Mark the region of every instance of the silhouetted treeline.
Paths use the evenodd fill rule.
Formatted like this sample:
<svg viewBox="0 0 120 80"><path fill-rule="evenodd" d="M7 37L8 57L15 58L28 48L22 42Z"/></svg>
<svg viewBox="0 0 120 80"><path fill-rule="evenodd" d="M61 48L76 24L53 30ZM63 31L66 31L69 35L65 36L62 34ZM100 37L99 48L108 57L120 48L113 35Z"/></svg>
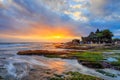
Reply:
<svg viewBox="0 0 120 80"><path fill-rule="evenodd" d="M83 44L84 43L112 43L112 37L114 36L112 32L111 31L107 29L99 31L101 30L97 29L96 32L92 32L86 37L82 37Z"/></svg>

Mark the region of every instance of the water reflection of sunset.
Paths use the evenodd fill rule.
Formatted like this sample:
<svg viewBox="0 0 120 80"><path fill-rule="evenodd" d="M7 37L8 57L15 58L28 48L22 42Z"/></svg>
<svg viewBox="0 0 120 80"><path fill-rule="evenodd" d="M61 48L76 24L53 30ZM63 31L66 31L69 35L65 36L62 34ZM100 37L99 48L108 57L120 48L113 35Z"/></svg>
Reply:
<svg viewBox="0 0 120 80"><path fill-rule="evenodd" d="M59 73L61 73L65 71L67 69L65 68L66 62L60 61L53 61L48 63L49 65L47 66L51 69L53 69Z"/></svg>

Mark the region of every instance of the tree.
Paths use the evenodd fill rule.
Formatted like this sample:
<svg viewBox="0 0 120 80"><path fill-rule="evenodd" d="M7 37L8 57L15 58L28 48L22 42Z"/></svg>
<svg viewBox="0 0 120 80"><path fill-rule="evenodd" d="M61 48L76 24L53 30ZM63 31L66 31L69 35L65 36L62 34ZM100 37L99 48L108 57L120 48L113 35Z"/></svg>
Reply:
<svg viewBox="0 0 120 80"><path fill-rule="evenodd" d="M102 32L104 40L104 42L109 43L113 42L112 41L112 37L114 36L112 32L110 30L106 29L107 30L103 30Z"/></svg>
<svg viewBox="0 0 120 80"><path fill-rule="evenodd" d="M101 31L98 29L97 28L96 33L99 33Z"/></svg>
<svg viewBox="0 0 120 80"><path fill-rule="evenodd" d="M97 43L103 43L102 38L103 38L103 34L104 33L100 32L96 34L97 38Z"/></svg>
<svg viewBox="0 0 120 80"><path fill-rule="evenodd" d="M95 38L96 36L94 32L91 32L88 37L89 42L93 42L94 43L95 42Z"/></svg>
<svg viewBox="0 0 120 80"><path fill-rule="evenodd" d="M103 43L103 42L107 43L111 43L112 41L113 34L110 30L106 29L102 31L101 32L98 28L95 33L93 32L90 33L88 37L85 37L81 38L85 41L84 42L90 43L88 42L99 43Z"/></svg>

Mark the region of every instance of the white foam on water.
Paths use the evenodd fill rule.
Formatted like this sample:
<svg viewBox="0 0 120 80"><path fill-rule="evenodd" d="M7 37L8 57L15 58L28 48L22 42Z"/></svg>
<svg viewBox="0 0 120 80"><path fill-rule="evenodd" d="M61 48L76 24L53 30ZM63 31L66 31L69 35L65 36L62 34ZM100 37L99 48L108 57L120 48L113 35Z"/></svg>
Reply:
<svg viewBox="0 0 120 80"><path fill-rule="evenodd" d="M118 76L113 78L112 77L106 76L105 75L98 72L97 73L95 69L88 68L84 66L77 62L79 61L75 60L68 59L52 58L48 58L41 56L23 56L15 55L13 56L7 57L6 59L8 62L9 63L4 66L7 68L8 74L9 74L18 79L20 79L24 76L28 74L28 67L29 66L30 67L33 65L44 66L46 67L57 71L57 70L61 72L68 71L77 71L81 73L95 76L102 78L106 80L120 80L120 71L109 69L103 69L104 71L109 72ZM9 54L17 54L14 52L17 52L17 50L24 50L27 49L27 50L40 49L41 44L37 45L29 44L29 47L27 44L27 46L19 44L17 45L13 44L13 45L13 46L12 45L12 44L9 46L12 46L12 47L6 46L1 45L1 47L4 46L3 47L6 51L3 52ZM20 65L19 68L13 64L18 63ZM109 54L114 54L112 53L117 52L119 51L115 51L113 52L109 52L111 53L106 52ZM12 53L11 49L12 50L14 51ZM25 63L26 65L22 64ZM14 50L12 49L16 49L16 50ZM15 47L17 48L12 48ZM6 49L9 48L8 50ZM18 71L19 73L16 72ZM3 53L2 51L1 53ZM28 66L27 65L28 64L29 64Z"/></svg>
<svg viewBox="0 0 120 80"><path fill-rule="evenodd" d="M12 75L12 76L16 77L16 69L13 64L14 63L10 63L4 66L7 68L8 74Z"/></svg>

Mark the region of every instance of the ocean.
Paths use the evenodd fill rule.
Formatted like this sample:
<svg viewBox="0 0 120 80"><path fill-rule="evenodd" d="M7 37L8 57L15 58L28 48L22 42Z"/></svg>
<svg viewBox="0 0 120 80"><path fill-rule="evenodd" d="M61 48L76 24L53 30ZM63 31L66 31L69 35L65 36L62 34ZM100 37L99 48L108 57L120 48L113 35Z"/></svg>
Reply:
<svg viewBox="0 0 120 80"><path fill-rule="evenodd" d="M34 55L30 56L17 55L18 50L19 51L28 50L38 50L42 49L47 50L64 50L62 49L56 49L53 45L56 43L43 43L33 42L25 43L27 42L21 43L17 43L18 42L14 43L0 43L0 76L1 76L6 80L32 80L33 76L36 76L34 80L46 80L46 74L44 74L44 70L49 70L51 74L55 74L56 73L62 74L63 72L72 71L77 71L81 73L91 75L100 77L106 80L119 80L120 78L120 76L116 77L117 78L112 78L104 75L97 72L96 71L95 69L91 69L84 66L79 63L78 62L76 59L69 59L51 58L46 58L48 57ZM110 72L114 72L116 74L120 74L120 72L115 70L109 69L103 69ZM43 75L45 77L42 77ZM33 73L30 72L32 71ZM40 76L41 74L42 76ZM36 74L33 74L34 73ZM50 74L49 75L50 77ZM41 79L38 79L39 78Z"/></svg>

